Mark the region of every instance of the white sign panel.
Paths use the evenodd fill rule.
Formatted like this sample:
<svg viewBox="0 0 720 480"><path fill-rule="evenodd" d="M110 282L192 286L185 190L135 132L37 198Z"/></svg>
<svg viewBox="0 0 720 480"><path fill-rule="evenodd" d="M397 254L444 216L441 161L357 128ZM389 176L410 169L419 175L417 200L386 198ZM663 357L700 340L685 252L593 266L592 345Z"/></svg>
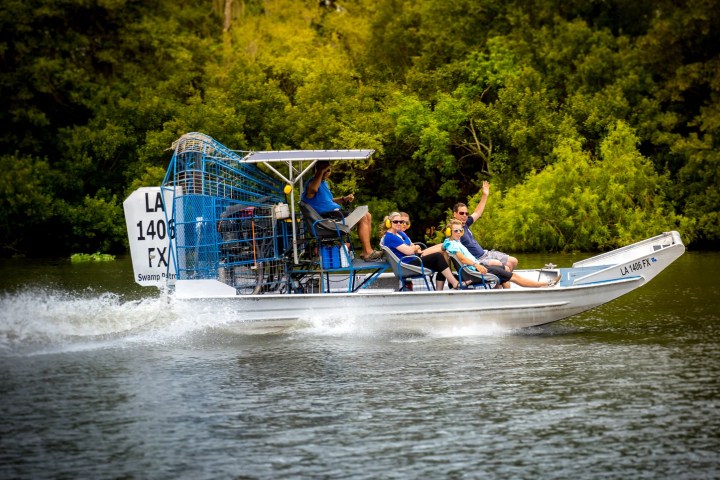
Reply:
<svg viewBox="0 0 720 480"><path fill-rule="evenodd" d="M132 193L123 203L135 280L139 285L163 287L167 284L173 284L176 277L174 265L170 257L170 239L175 237L175 229L174 220L167 221L166 217L165 208L171 209L173 194L171 190L165 190L164 197L160 187L143 187ZM170 210L167 217L171 216Z"/></svg>

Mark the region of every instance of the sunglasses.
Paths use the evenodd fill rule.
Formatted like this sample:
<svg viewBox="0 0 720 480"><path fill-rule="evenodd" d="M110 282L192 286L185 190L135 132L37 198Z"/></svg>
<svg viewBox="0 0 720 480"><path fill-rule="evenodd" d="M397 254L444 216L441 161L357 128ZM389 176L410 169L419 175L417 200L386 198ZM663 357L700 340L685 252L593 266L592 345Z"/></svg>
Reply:
<svg viewBox="0 0 720 480"><path fill-rule="evenodd" d="M463 216L467 216L468 214L468 212L456 212L460 215Z"/></svg>
<svg viewBox="0 0 720 480"><path fill-rule="evenodd" d="M464 233L464 229L453 229L453 232L456 233Z"/></svg>
<svg viewBox="0 0 720 480"><path fill-rule="evenodd" d="M392 223L395 224L405 224L406 222L402 220L392 220Z"/></svg>

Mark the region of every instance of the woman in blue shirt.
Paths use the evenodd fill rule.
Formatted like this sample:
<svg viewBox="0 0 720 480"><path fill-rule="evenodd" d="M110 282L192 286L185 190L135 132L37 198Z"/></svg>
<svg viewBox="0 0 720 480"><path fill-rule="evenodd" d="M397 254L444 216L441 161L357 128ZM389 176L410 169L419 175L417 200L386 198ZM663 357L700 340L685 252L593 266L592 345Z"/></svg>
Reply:
<svg viewBox="0 0 720 480"><path fill-rule="evenodd" d="M436 276L436 290L443 290L446 278L452 288L457 288L459 283L453 274L446 258L441 252L434 248L429 252L424 252L421 246L413 244L409 237L405 234L402 228L405 221L398 212L392 212L386 218L387 225L387 230L383 238L383 244L387 247L401 260L408 256L419 256L405 262L414 265L420 265L439 273Z"/></svg>

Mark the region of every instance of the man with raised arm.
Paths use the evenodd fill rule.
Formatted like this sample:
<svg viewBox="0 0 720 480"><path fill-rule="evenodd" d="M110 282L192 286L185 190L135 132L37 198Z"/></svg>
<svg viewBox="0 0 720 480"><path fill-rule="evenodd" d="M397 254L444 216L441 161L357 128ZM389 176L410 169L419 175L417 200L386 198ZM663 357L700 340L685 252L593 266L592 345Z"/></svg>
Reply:
<svg viewBox="0 0 720 480"><path fill-rule="evenodd" d="M502 266L507 270L511 272L517 267L518 261L516 258L495 250L485 250L474 237L470 230L470 226L481 217L488 199L490 189L489 182L483 180L482 189L482 196L480 201L474 211L470 215L466 203L458 203L453 206L453 217L463 223L465 227L464 232L461 238L461 242L476 259L482 264L488 266Z"/></svg>

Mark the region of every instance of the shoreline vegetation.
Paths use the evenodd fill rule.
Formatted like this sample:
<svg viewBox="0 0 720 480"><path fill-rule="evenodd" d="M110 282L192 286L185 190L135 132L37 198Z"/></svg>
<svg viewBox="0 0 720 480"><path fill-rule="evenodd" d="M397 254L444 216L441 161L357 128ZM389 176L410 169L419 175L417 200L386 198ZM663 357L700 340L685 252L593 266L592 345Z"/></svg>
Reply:
<svg viewBox="0 0 720 480"><path fill-rule="evenodd" d="M529 2L410 0L361 0L310 2L287 0L127 1L100 2L39 0L35 2L4 2L0 8L0 91L5 103L0 115L0 256L70 256L72 252L127 253L127 235L121 202L138 187L160 185L169 162L172 143L186 132L201 131L234 150L375 148L370 163L341 165L333 172L333 192L352 192L379 219L394 209L412 213L411 237L434 243L452 205L460 200L473 209L480 199L483 179L493 185L483 218L472 227L484 246L515 252L604 251L669 230L678 230L689 249L718 250L720 244L720 12L713 1L679 2L649 0L592 2L548 0ZM373 243L379 240L376 221Z"/></svg>
<svg viewBox="0 0 720 480"><path fill-rule="evenodd" d="M75 253L70 256L71 263L77 263L100 262L106 262L115 260L115 256L110 254L106 254L98 252L91 254L79 253Z"/></svg>

